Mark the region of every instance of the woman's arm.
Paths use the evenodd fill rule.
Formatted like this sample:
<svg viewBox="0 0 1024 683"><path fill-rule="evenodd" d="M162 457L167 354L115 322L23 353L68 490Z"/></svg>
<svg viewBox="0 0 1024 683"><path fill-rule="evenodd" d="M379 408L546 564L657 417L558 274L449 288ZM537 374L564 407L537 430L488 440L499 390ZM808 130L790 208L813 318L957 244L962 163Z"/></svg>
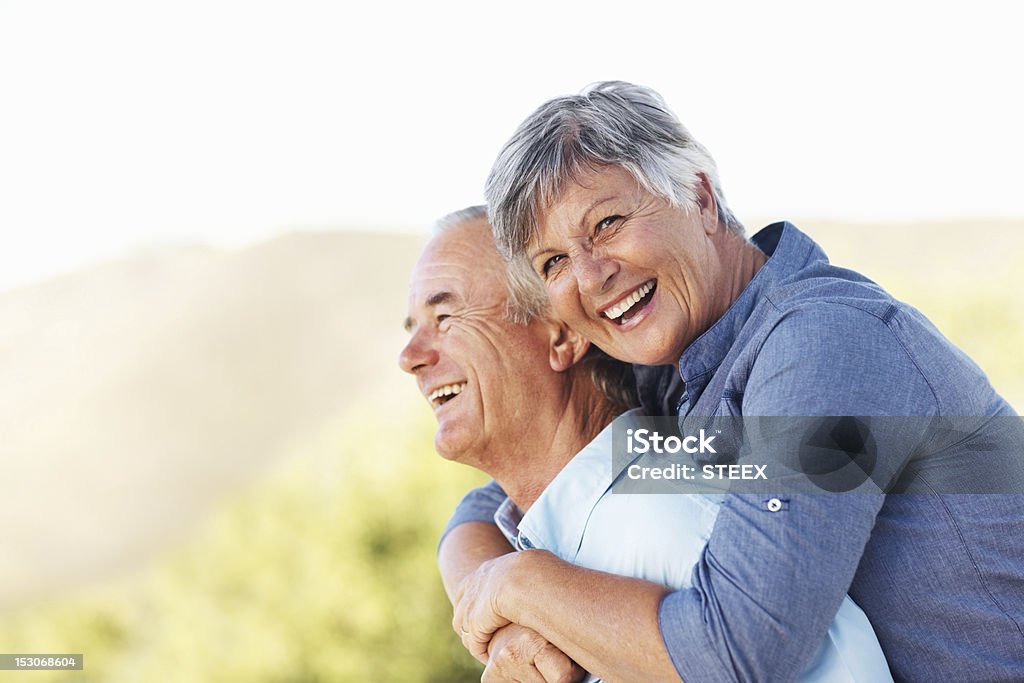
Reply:
<svg viewBox="0 0 1024 683"><path fill-rule="evenodd" d="M454 625L470 652L479 658L486 656L487 645L496 630L513 622L535 630L593 674L610 681L680 681L665 646L658 626L658 606L670 589L654 583L581 568L562 561L546 551L530 550L488 560L460 585Z"/></svg>
<svg viewBox="0 0 1024 683"><path fill-rule="evenodd" d="M449 524L438 551L438 565L445 591L454 605L460 584L486 561L515 552L494 524L480 521L458 522L461 516L480 516L498 500L495 492L501 492L497 485L470 492ZM496 683L502 681L535 681L547 683L574 683L583 679L585 672L570 658L531 629L514 624L510 624L495 632L489 648L479 659L487 665L482 680ZM475 511L470 515L469 508Z"/></svg>
<svg viewBox="0 0 1024 683"><path fill-rule="evenodd" d="M482 522L467 522L450 529L443 539L438 552L438 565L444 587L449 599L454 603L458 588L464 579L478 568L486 561L514 552L510 545L495 525Z"/></svg>

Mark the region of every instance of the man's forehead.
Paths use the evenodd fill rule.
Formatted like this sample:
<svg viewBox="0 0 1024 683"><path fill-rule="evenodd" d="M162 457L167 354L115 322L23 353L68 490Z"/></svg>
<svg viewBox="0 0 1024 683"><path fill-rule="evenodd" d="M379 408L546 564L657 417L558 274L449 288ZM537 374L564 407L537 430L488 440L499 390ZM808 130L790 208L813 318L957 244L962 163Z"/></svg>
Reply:
<svg viewBox="0 0 1024 683"><path fill-rule="evenodd" d="M427 246L414 268L409 287L409 302L410 316L418 309L430 308L444 304L481 305L496 303L506 292L503 284L504 264L492 242L489 232L482 233L455 228L435 237Z"/></svg>
<svg viewBox="0 0 1024 683"><path fill-rule="evenodd" d="M486 263L480 263L469 258L464 254L450 252L424 253L414 269L410 283L410 299L421 305L436 305L440 303L449 303L457 299L465 299L474 291L487 286L494 277L493 269L488 267Z"/></svg>
<svg viewBox="0 0 1024 683"><path fill-rule="evenodd" d="M457 279L447 278L439 278L427 280L415 280L410 284L408 302L411 314L416 308L430 308L445 304L455 304L463 302L466 298L466 290Z"/></svg>

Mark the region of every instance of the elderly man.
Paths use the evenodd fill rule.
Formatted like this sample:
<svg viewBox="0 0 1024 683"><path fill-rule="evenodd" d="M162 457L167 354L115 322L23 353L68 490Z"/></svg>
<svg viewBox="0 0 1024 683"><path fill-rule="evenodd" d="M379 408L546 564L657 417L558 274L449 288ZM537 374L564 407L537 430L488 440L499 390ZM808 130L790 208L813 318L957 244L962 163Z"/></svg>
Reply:
<svg viewBox="0 0 1024 683"><path fill-rule="evenodd" d="M433 408L438 424L434 445L441 456L480 469L499 481L519 509L528 511L558 472L633 400L629 390L618 389L633 380L615 377L616 373L629 375L629 367L597 356L582 364L588 345L561 324L539 315L546 307L544 300L521 293L510 299L505 267L491 237L484 207L474 207L442 219L413 272L406 329L412 334L398 361L403 370L415 376L420 389ZM576 680L582 673L573 662L534 633L515 625L496 633L484 680L497 680L501 671L522 668L535 671L536 680ZM454 596L456 579L477 565L454 562L447 566L445 588ZM502 536L472 549L490 556L509 552L511 548ZM608 387L607 395L597 385Z"/></svg>
<svg viewBox="0 0 1024 683"><path fill-rule="evenodd" d="M789 223L770 226L748 241L724 198L713 161L652 90L614 81L543 105L523 123L501 153L488 181L488 201L497 240L516 266L544 280L556 314L613 356L632 363L675 363L687 390L678 407L680 416L976 416L994 425L1016 420L1004 431L1019 442L1019 420L978 369L917 312L857 273L832 266L819 246ZM893 449L882 466L897 474L910 462L931 495L728 496L689 587L671 593L658 585L587 571L535 550L487 561L463 582L455 622L469 650L479 652L495 628L511 621L531 628L574 658L584 658L616 680L790 680L801 670L846 589L863 606L876 630L897 679L1024 681L1024 547L1020 459L982 459L991 442L971 430L953 439L948 431L925 433L912 449ZM442 572L462 558L470 565L486 556L478 550L497 530L484 524L499 492L493 487L470 495L457 512L441 550ZM988 474L988 495L960 495L949 472L964 472L966 466Z"/></svg>
<svg viewBox="0 0 1024 683"><path fill-rule="evenodd" d="M623 478L627 463L613 464L610 419L633 402L630 366L608 359L546 313L543 291L533 279L510 287L481 206L445 218L413 271L407 327L412 335L399 360L404 370L416 376L439 421L435 443L441 455L489 472L511 493L494 517L514 549L540 548L581 566L646 579L677 588L689 585L690 574L714 523L722 496L700 494L665 496L610 495L615 482ZM889 679L884 657L864 613L847 597L802 680L877 683ZM561 680L577 671L569 659L530 630L509 624L490 649L485 681L504 678ZM494 551L507 551L509 547L494 543ZM451 575L445 585L454 596Z"/></svg>

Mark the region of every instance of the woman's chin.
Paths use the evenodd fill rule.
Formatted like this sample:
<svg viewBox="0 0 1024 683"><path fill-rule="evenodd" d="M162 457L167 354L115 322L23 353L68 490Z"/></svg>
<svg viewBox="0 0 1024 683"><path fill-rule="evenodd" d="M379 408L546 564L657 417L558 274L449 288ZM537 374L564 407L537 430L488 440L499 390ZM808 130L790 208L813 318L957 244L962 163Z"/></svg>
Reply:
<svg viewBox="0 0 1024 683"><path fill-rule="evenodd" d="M672 350L653 344L636 343L638 344L621 344L606 350L609 354L619 360L630 363L642 365L676 365L680 358Z"/></svg>
<svg viewBox="0 0 1024 683"><path fill-rule="evenodd" d="M666 331L658 330L657 319L649 318L634 328L620 329L614 330L606 352L618 359L627 362L645 365L677 365L682 350L677 350L676 339ZM676 331L683 328L675 327Z"/></svg>

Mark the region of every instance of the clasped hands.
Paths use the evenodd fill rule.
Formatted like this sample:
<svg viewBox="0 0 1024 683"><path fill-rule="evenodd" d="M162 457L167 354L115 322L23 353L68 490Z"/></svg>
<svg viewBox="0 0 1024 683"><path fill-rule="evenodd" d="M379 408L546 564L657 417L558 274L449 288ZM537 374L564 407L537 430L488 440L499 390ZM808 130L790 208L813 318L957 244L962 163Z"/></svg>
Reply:
<svg viewBox="0 0 1024 683"><path fill-rule="evenodd" d="M584 678L585 672L571 659L534 630L515 622L516 592L519 578L528 573L526 565L545 556L554 557L543 551L532 550L501 556L485 562L461 582L456 592L453 627L468 651L478 660L486 665L482 678L483 683L514 681L525 683L576 683Z"/></svg>

